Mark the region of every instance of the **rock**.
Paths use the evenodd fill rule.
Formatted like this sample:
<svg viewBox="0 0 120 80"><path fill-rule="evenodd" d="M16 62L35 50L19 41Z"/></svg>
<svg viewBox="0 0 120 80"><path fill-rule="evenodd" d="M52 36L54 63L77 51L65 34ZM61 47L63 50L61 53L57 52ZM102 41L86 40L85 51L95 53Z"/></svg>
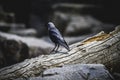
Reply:
<svg viewBox="0 0 120 80"><path fill-rule="evenodd" d="M43 54L46 55L44 54L49 54L53 47L53 45L47 42L37 38L31 37L22 37L12 34L11 34L0 32L0 45L3 47L0 47L0 54L3 55L4 58L0 58L1 59L5 59L5 63L4 61L5 66L6 66L14 64L22 61L26 59L36 57ZM0 66L4 67L4 65L1 65L2 63L0 65Z"/></svg>
<svg viewBox="0 0 120 80"><path fill-rule="evenodd" d="M77 64L73 65L66 65L62 67L59 67L45 70L42 75L42 78L41 76L39 77L35 77L28 79L31 80L69 80L67 79L72 80L114 80L110 73L109 74L108 70L106 70L105 66L101 64Z"/></svg>
<svg viewBox="0 0 120 80"><path fill-rule="evenodd" d="M72 14L68 13L56 12L54 14L53 21L58 29L59 29L62 34L68 36L80 36L78 35L92 33L92 29L97 27L98 28L97 31L98 33L101 29L101 26L99 27L96 26L103 24L101 22L97 20L90 16L85 15L87 16ZM97 29L93 30L94 31Z"/></svg>
<svg viewBox="0 0 120 80"><path fill-rule="evenodd" d="M54 4L52 7L54 11L59 11L67 13L71 13L76 14L74 13L80 14L78 13L82 14L80 13L84 14L82 13L86 14L87 13L88 14L94 11L95 10L100 8L100 7L95 5L89 4L83 4L69 3L57 3L59 4Z"/></svg>
<svg viewBox="0 0 120 80"><path fill-rule="evenodd" d="M9 32L10 30L14 30L25 29L25 25L24 24L20 24L12 23L0 22L0 31Z"/></svg>
<svg viewBox="0 0 120 80"><path fill-rule="evenodd" d="M6 25L8 24L2 21L1 23L0 21L0 31L8 32L10 30L10 26Z"/></svg>
<svg viewBox="0 0 120 80"><path fill-rule="evenodd" d="M58 29L59 29L62 34L66 36L76 36L92 34L97 33L103 30L103 31L108 32L112 31L115 27L114 26L116 25L111 24L107 24L100 21L93 17L89 15L84 15L78 14L80 15L76 14L66 13L56 11L55 13L54 11L53 21ZM108 28L109 26L109 30Z"/></svg>
<svg viewBox="0 0 120 80"><path fill-rule="evenodd" d="M16 34L22 36L36 36L37 35L37 31L35 29L29 28L31 29L25 29L15 30L11 30L10 33Z"/></svg>
<svg viewBox="0 0 120 80"><path fill-rule="evenodd" d="M79 42L85 39L94 35L96 34L89 34L87 35L75 36L69 37L65 37L65 39L68 43L70 45L71 44L75 44L73 43Z"/></svg>
<svg viewBox="0 0 120 80"><path fill-rule="evenodd" d="M100 25L103 23L90 16L86 15L85 16L81 15L71 15L71 20L68 24L67 28L65 32L65 35L70 35L68 36L72 35L76 35L77 36L82 34L86 34L100 32L102 30L102 26ZM95 32L92 32L93 31Z"/></svg>
<svg viewBox="0 0 120 80"><path fill-rule="evenodd" d="M111 24L102 23L102 22L98 20L91 16L86 15L84 16L80 16L82 15L78 16L74 16L71 18L71 22L69 23L65 32L66 35L80 35L93 33L97 33L103 30L103 31L108 32L112 31L113 29L114 31L115 25Z"/></svg>
<svg viewBox="0 0 120 80"><path fill-rule="evenodd" d="M99 14L99 12L102 11L103 7L99 5L84 4L80 4L66 3L59 3L52 6L52 7L54 11L53 17L53 21L58 28L62 33L63 35L70 36L78 36L88 34L92 34L100 32L102 30L106 32L108 32L112 31L115 27L114 27L115 25L113 24L105 23L96 18L94 17L96 17L95 13ZM98 11L99 9L100 11Z"/></svg>
<svg viewBox="0 0 120 80"><path fill-rule="evenodd" d="M6 66L8 66L12 64L20 62L28 58L29 58L29 49L27 45L20 41L19 42L14 40L4 40L2 44L2 48L1 49L3 50L1 50L3 54L3 56L6 62Z"/></svg>

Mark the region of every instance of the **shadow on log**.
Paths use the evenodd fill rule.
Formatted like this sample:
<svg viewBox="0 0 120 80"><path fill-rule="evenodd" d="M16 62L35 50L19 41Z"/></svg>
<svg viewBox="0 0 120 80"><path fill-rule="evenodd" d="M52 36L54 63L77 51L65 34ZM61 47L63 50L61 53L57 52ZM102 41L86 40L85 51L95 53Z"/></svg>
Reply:
<svg viewBox="0 0 120 80"><path fill-rule="evenodd" d="M68 54L57 53L55 54L46 55L42 55L38 57L30 59L26 59L26 60L20 63L10 66L0 69L0 80L16 79L19 78L27 78L39 76L43 76L44 71L48 69L50 69L56 67L62 67L63 65L76 64L104 64L111 72L115 72L120 73L120 68L119 70L120 62L120 26L118 26L114 31L108 34L104 33L103 31L96 35L85 40L81 42L76 43L70 46L71 47L71 51L67 52ZM70 77L72 76L71 74ZM110 80L109 78L108 80Z"/></svg>

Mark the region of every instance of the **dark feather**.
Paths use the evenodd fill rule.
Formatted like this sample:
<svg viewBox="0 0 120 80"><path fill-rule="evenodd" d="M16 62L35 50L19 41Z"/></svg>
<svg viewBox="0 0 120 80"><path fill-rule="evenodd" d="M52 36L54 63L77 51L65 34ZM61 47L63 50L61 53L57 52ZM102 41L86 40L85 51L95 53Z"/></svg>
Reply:
<svg viewBox="0 0 120 80"><path fill-rule="evenodd" d="M68 50L70 50L69 46L68 45L62 36L59 31L52 22L49 22L48 25L49 36L52 41L56 44L60 45L64 47Z"/></svg>

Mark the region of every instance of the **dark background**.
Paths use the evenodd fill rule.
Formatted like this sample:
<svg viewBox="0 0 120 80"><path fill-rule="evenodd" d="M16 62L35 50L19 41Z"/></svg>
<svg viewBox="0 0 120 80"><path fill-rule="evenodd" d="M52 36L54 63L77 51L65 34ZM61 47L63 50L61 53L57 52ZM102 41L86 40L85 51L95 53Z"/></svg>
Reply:
<svg viewBox="0 0 120 80"><path fill-rule="evenodd" d="M92 12L92 15L96 17L96 18L100 20L108 23L119 24L120 18L119 13L120 15L119 7L120 9L119 1L115 0L0 0L0 5L2 5L5 11L8 12L14 12L15 14L17 24L18 23L24 23L28 26L26 27L29 27L29 18L31 13L39 15L42 15L43 18L46 17L46 16L51 10L50 6L56 3L64 2L67 3L65 2L70 3L74 3L89 4L93 4L98 5L102 8L98 10L97 10L94 12Z"/></svg>

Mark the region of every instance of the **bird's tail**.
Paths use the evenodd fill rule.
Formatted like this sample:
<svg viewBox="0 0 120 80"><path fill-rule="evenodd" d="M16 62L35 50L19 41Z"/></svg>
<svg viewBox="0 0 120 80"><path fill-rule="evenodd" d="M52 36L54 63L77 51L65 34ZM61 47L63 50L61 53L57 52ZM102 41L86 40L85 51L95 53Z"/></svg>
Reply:
<svg viewBox="0 0 120 80"><path fill-rule="evenodd" d="M67 43L66 46L64 46L69 52L70 50L70 49Z"/></svg>
<svg viewBox="0 0 120 80"><path fill-rule="evenodd" d="M65 42L60 42L61 45L65 47L69 52L70 50L70 49L67 43Z"/></svg>

